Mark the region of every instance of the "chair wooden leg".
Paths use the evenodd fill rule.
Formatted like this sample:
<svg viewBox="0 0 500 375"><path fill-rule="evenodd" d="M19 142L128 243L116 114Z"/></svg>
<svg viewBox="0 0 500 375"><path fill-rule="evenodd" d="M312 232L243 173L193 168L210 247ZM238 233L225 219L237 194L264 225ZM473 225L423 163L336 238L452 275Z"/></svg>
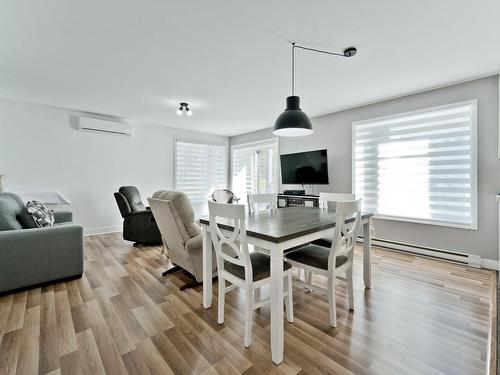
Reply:
<svg viewBox="0 0 500 375"><path fill-rule="evenodd" d="M291 270L287 270L286 282L286 286L288 294L286 298L285 303L287 316L287 320L290 324L294 321L293 312L293 304L292 283L292 274Z"/></svg>
<svg viewBox="0 0 500 375"><path fill-rule="evenodd" d="M353 298L354 294L353 287L353 272L352 268L346 272L347 280L348 295L349 303L349 308L350 310L354 310L354 302Z"/></svg>
<svg viewBox="0 0 500 375"><path fill-rule="evenodd" d="M260 288L255 288L254 290L254 294L255 302L260 302L261 300L261 288L259 287Z"/></svg>
<svg viewBox="0 0 500 375"><path fill-rule="evenodd" d="M224 317L225 297L225 279L219 276L218 281L218 323L223 325L224 321Z"/></svg>
<svg viewBox="0 0 500 375"><path fill-rule="evenodd" d="M251 343L252 329L252 315L253 309L254 293L252 285L248 285L246 289L246 296L245 315L244 338L244 346L249 347Z"/></svg>
<svg viewBox="0 0 500 375"><path fill-rule="evenodd" d="M336 307L335 285L335 275L329 275L328 280L328 296L329 308L330 324L333 328L337 326Z"/></svg>

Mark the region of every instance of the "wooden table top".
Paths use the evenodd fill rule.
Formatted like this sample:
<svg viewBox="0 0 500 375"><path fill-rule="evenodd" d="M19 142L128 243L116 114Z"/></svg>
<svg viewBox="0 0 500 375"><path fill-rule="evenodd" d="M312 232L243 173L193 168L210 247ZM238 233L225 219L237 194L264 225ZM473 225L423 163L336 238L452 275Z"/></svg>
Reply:
<svg viewBox="0 0 500 375"><path fill-rule="evenodd" d="M247 211L246 220L247 235L253 237L272 242L277 243L283 242L322 230L329 229L335 227L335 211L310 207L287 207L271 210L264 210L253 213ZM220 228L231 230L233 229L232 220L219 219L218 224ZM202 225L209 225L209 216L204 216L199 219ZM372 213L362 213L362 219L367 219L374 215ZM354 220L352 217L348 222Z"/></svg>

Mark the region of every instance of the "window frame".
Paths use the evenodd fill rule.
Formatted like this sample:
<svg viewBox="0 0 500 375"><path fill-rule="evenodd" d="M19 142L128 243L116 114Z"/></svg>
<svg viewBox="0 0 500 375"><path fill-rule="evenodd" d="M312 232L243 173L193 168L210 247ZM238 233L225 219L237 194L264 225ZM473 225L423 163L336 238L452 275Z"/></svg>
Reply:
<svg viewBox="0 0 500 375"><path fill-rule="evenodd" d="M183 143L187 143L196 145L209 146L223 147L225 151L225 185L228 186L229 177L228 174L228 164L230 161L228 151L228 145L226 144L214 142L209 142L193 141L189 139L179 138L174 138L174 144L173 167L174 171L173 176L173 184L174 190L178 191L177 178L177 150L179 142ZM196 204L199 202L195 201L194 203ZM189 199L191 199L188 194Z"/></svg>
<svg viewBox="0 0 500 375"><path fill-rule="evenodd" d="M279 159L280 157L280 141L279 137L274 137L261 140L242 143L231 145L230 149L229 172L229 179L231 190L234 190L233 183L233 151L236 150L253 149L259 146L267 145L272 143L276 144L277 155L276 160L276 170L275 174L276 184L276 193L278 193L280 189L281 182L280 177L281 171L281 167ZM238 197L241 199L247 197Z"/></svg>
<svg viewBox="0 0 500 375"><path fill-rule="evenodd" d="M441 221L417 218L378 214L374 214L373 218L392 221L404 222L464 229L473 230L478 230L478 178L477 151L478 147L477 130L477 125L478 103L477 98L469 100L431 107L384 116L383 116L352 122L351 145L351 157L352 167L351 172L352 186L352 190L355 194L355 183L356 179L355 162L355 125L377 121L388 120L402 117L412 115L461 106L472 105L471 126L471 181L472 185L471 190L471 225L446 222Z"/></svg>

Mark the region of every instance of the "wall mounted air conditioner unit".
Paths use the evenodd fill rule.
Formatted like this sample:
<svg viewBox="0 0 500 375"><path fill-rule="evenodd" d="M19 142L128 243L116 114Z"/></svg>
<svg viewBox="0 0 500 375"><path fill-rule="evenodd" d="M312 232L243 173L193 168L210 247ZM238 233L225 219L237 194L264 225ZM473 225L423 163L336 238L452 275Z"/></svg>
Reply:
<svg viewBox="0 0 500 375"><path fill-rule="evenodd" d="M131 136L132 132L132 126L129 124L121 122L87 117L79 117L78 125L78 129L81 131L91 132L104 134L124 136Z"/></svg>

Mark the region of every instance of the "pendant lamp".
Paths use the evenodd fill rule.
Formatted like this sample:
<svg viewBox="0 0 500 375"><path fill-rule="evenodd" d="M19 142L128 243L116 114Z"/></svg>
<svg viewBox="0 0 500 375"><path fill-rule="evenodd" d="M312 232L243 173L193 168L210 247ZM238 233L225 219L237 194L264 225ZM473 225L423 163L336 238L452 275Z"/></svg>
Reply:
<svg viewBox="0 0 500 375"><path fill-rule="evenodd" d="M295 95L295 48L331 55L346 57L351 57L355 55L357 51L356 48L352 47L345 49L343 54L320 50L302 46L292 43L292 51L291 70L292 78L291 87L292 95L286 98L286 110L279 116L274 125L273 134L278 136L291 137L305 136L313 133L312 124L308 116L300 109L300 97Z"/></svg>

